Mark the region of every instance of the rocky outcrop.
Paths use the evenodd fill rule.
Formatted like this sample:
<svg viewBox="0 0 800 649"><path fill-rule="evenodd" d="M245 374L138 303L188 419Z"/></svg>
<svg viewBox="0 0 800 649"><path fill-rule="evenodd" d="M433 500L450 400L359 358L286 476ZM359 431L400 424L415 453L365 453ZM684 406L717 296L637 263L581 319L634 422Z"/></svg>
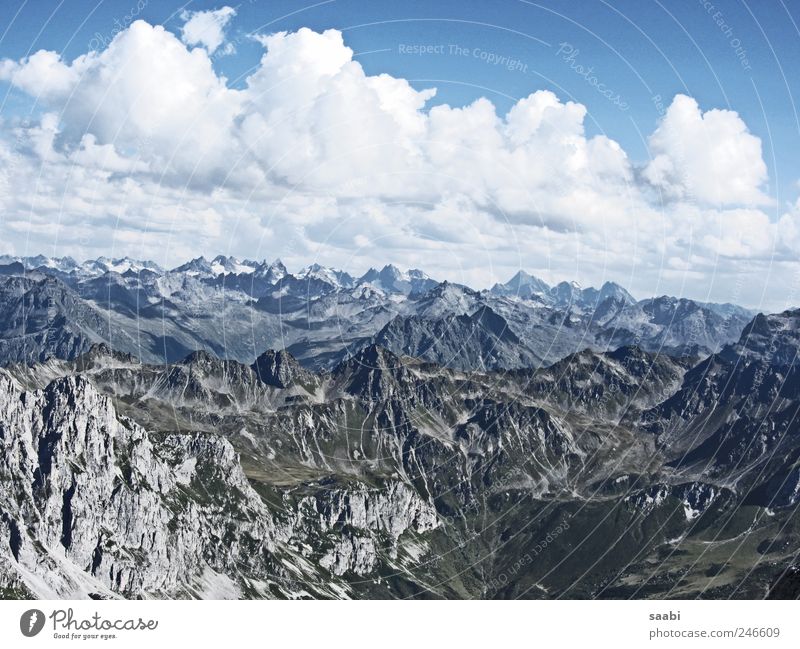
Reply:
<svg viewBox="0 0 800 649"><path fill-rule="evenodd" d="M256 582L262 589L249 595L285 596L320 578L312 565L292 558L291 547L311 542L318 546L318 566L335 574L372 572L384 551L391 553L406 530L421 533L437 527L436 511L407 486L390 481L380 490L353 483L334 490L322 488L293 504L291 498L273 512L251 486L230 443L216 435L197 433L150 434L130 419L118 416L109 397L101 394L81 375L59 378L40 390L26 392L10 375L0 372L0 587L11 593L53 597L216 596L207 584L226 582L225 595L242 594ZM325 541L327 533L335 535L345 530L335 542Z"/></svg>
<svg viewBox="0 0 800 649"><path fill-rule="evenodd" d="M87 351L93 343L108 339L110 335L108 323L99 311L88 304L64 284L55 278L36 274L25 277L13 276L0 279L0 363L42 361L50 357L73 358Z"/></svg>
<svg viewBox="0 0 800 649"><path fill-rule="evenodd" d="M374 342L396 353L418 357L444 366L462 370L488 370L526 368L540 365L542 358L527 347L512 330L506 320L487 306L483 306L471 314L449 315L442 318L427 318L419 316L396 317L374 336Z"/></svg>
<svg viewBox="0 0 800 649"><path fill-rule="evenodd" d="M307 496L300 503L296 527L305 531L308 536L320 535L321 557L318 562L336 576L351 572L358 575L368 574L375 569L382 555L392 558L396 557L399 539L408 531L420 534L437 528L439 524L435 508L404 483L390 482L377 489L354 486L322 490L313 496ZM335 533L325 538L327 532Z"/></svg>
<svg viewBox="0 0 800 649"><path fill-rule="evenodd" d="M258 561L259 552L269 552L280 534L267 509L247 482L230 443L217 437L201 435L172 435L156 442L135 423L118 419L109 398L101 395L81 376L61 378L39 392L23 392L9 377L0 375L0 441L4 450L0 458L1 506L7 560L9 552L23 581L39 595L81 596L94 591L131 597L152 594L176 595L192 587L191 578L207 567L223 571L243 561ZM236 512L235 527L230 516Z"/></svg>
<svg viewBox="0 0 800 649"><path fill-rule="evenodd" d="M290 353L284 350L278 351L268 350L257 358L251 367L258 377L260 381L269 386L281 388L288 388L294 385L313 386L318 382L313 373L304 369Z"/></svg>
<svg viewBox="0 0 800 649"><path fill-rule="evenodd" d="M691 361L647 352L635 347L622 347L612 352L598 353L588 350L572 354L548 367L534 372L519 372L516 379L524 386L527 393L557 405L564 410L611 418L632 414L660 403L679 389L684 375Z"/></svg>

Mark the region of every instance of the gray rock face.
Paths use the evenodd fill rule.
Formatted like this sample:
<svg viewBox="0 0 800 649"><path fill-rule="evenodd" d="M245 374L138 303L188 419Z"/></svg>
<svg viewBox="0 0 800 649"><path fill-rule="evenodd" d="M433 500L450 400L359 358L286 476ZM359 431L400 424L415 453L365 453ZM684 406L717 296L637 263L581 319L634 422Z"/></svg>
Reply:
<svg viewBox="0 0 800 649"><path fill-rule="evenodd" d="M92 344L108 338L109 329L100 312L87 303L57 279L40 275L29 277L0 278L0 363L42 361L49 357L73 358L88 350Z"/></svg>
<svg viewBox="0 0 800 649"><path fill-rule="evenodd" d="M8 531L18 530L9 548L23 581L38 595L77 596L95 592L133 597L148 594L177 594L193 587L190 578L207 568L228 569L243 559L253 561L253 556L240 557L240 540L224 546L218 540L231 535L229 514L220 514L214 505L228 504L243 515L236 525L236 536L246 536L267 551L274 546L277 533L273 520L245 478L231 445L218 437L175 434L157 445L135 422L118 420L110 399L99 394L83 376L59 379L40 392L22 392L8 376L0 376L0 415L3 452L0 467L3 517ZM223 482L226 491L205 504L185 495L195 482L209 489Z"/></svg>
<svg viewBox="0 0 800 649"><path fill-rule="evenodd" d="M280 388L288 388L296 384L313 385L316 381L316 377L310 372L304 369L291 354L283 350L279 351L269 350L263 354L259 356L251 367L258 377L260 381L267 385Z"/></svg>
<svg viewBox="0 0 800 649"><path fill-rule="evenodd" d="M681 388L670 397L643 414L645 428L656 434L674 466L691 475L712 476L723 481L727 479L745 491L749 503L772 507L790 507L797 502L797 466L800 459L800 436L796 420L800 411L800 370L796 361L800 344L800 311L796 310L768 316L759 315L745 328L738 342L705 359L686 373Z"/></svg>
<svg viewBox="0 0 800 649"><path fill-rule="evenodd" d="M360 489L335 489L301 501L301 510L310 512L317 517L323 529L332 529L339 523L361 530L370 530L384 533L394 544L406 530L411 529L420 533L436 528L438 524L435 510L428 504L420 500L415 491L403 483L391 483L379 491Z"/></svg>
<svg viewBox="0 0 800 649"><path fill-rule="evenodd" d="M292 545L329 532L342 523L359 534L332 547L319 558L319 565L337 575L369 573L378 563L377 537L386 538L393 548L406 530L423 532L437 527L436 512L405 485L391 484L381 492L360 487L323 492L300 500L297 507L273 513L245 477L236 452L228 441L210 434L172 434L153 437L131 420L118 418L109 397L100 394L83 375L56 379L43 390L26 391L9 375L0 373L0 533L2 537L0 572L4 589L46 597L125 596L239 596L256 581L261 583L260 596L287 594L301 582L325 578L308 570L307 563L284 557Z"/></svg>
<svg viewBox="0 0 800 649"><path fill-rule="evenodd" d="M357 575L367 575L376 568L380 554L375 539L382 539L383 549L391 558L397 556L397 544L400 537L409 530L420 533L436 529L439 524L435 509L429 504L421 500L414 490L401 483L392 483L379 492L361 489L349 490L337 489L303 499L300 503L301 525L325 532L341 528L341 535L323 555L319 561L322 566L339 576L351 572Z"/></svg>
<svg viewBox="0 0 800 649"><path fill-rule="evenodd" d="M525 346L506 321L487 306L483 306L470 315L456 315L432 320L416 316L395 318L374 337L374 342L396 353L422 358L440 365L466 371L528 368L540 366L542 359Z"/></svg>

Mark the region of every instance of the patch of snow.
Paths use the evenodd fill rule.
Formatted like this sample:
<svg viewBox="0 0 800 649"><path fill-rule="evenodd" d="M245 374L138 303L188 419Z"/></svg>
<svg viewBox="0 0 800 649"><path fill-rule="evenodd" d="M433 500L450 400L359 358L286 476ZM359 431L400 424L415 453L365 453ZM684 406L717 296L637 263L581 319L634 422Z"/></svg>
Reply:
<svg viewBox="0 0 800 649"><path fill-rule="evenodd" d="M194 456L184 461L175 471L175 477L177 482L184 485L190 484L192 479L195 474L197 460Z"/></svg>
<svg viewBox="0 0 800 649"><path fill-rule="evenodd" d="M199 598L206 600L225 600L240 599L242 594L238 585L229 577L219 573L206 566L206 567L196 583Z"/></svg>

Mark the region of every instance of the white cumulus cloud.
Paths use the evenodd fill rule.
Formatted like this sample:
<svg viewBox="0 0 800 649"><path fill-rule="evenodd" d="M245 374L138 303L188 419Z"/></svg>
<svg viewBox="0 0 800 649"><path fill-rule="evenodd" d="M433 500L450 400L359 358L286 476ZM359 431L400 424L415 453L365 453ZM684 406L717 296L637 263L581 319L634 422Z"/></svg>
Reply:
<svg viewBox="0 0 800 649"><path fill-rule="evenodd" d="M644 170L644 177L656 187L663 190L668 196L713 205L756 205L770 202L763 190L767 177L767 170L763 159L760 139L749 132L745 123L735 111L714 109L702 112L695 99L684 95L677 95L667 110L659 126L649 139L652 160Z"/></svg>
<svg viewBox="0 0 800 649"><path fill-rule="evenodd" d="M225 31L230 21L236 14L236 10L228 5L217 10L207 11L183 11L181 17L185 22L181 29L182 41L191 46L199 45L205 48L210 54L215 52L225 41Z"/></svg>
<svg viewBox="0 0 800 649"><path fill-rule="evenodd" d="M733 110L701 110L695 100L678 94L649 140L652 160L638 167L614 139L586 132L587 107L538 89L501 114L490 100L482 97L465 106L432 105L436 88L415 88L404 78L367 74L338 30L303 30L262 35L263 56L242 87L233 88L214 69L210 55L224 45L224 32L233 9L190 14L180 35L138 20L103 49L66 61L55 52L41 51L21 60L0 60L0 77L38 100L46 111L42 120L28 125L0 122L0 165L13 192L0 193L0 208L9 240L27 243L35 253L58 244L66 255L94 256L122 248L134 256L170 256L163 263L231 248L243 256L280 257L303 265L310 258L356 271L388 262L424 267L432 274L482 286L522 266L553 279L573 278L592 284L610 276L640 291L679 292L686 277L709 277L708 294L735 269L737 255L767 267L773 257L795 264L800 244L796 206L775 222L762 211L768 179L759 141Z"/></svg>

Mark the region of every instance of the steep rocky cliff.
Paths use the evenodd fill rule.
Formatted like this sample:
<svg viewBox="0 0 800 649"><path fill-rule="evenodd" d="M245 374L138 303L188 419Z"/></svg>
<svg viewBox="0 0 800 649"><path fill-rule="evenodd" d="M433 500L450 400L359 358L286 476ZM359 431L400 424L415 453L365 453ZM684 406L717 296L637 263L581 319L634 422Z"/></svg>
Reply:
<svg viewBox="0 0 800 649"><path fill-rule="evenodd" d="M84 376L58 378L42 390L26 391L5 373L0 374L0 539L0 575L4 588L43 597L124 596L287 596L305 592L332 595L348 592L335 578L346 573L369 574L379 561L381 544L396 552L398 539L409 529L420 533L437 527L435 510L404 485L392 484L378 491L361 486L319 490L315 495L302 497L295 508L271 510L246 479L234 449L227 440L208 433L150 434L128 418L118 417L109 397L100 394ZM292 547L316 535L335 534L336 526L348 528L331 547L319 550L318 567L294 553Z"/></svg>

